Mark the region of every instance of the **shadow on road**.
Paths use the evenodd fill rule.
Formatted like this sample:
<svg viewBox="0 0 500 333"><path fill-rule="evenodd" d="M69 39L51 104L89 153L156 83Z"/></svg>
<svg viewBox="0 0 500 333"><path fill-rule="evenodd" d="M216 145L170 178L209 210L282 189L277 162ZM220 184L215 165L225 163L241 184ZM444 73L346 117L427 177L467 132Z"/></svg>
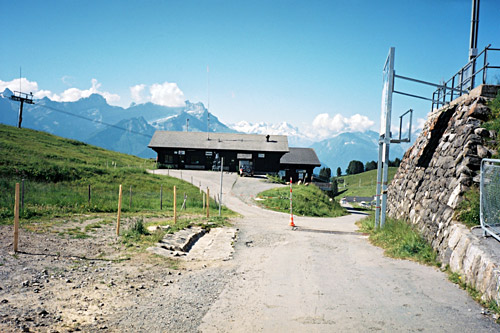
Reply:
<svg viewBox="0 0 500 333"><path fill-rule="evenodd" d="M365 211L359 210L355 208L346 208L347 212L350 214L362 215L366 216L370 215Z"/></svg>
<svg viewBox="0 0 500 333"><path fill-rule="evenodd" d="M366 234L357 232L341 231L329 230L313 229L298 227L297 227L293 230L298 231L308 232L317 233L331 234L348 235L358 235L356 236L363 235L368 235Z"/></svg>

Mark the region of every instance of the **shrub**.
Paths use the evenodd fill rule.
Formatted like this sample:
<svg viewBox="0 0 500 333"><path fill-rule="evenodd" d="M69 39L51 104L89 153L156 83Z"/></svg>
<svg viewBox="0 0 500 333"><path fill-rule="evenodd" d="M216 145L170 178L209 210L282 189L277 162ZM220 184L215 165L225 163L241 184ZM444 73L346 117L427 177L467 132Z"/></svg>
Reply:
<svg viewBox="0 0 500 333"><path fill-rule="evenodd" d="M469 227L472 227L480 224L480 193L478 187L472 187L469 191L464 194L464 199L458 206L455 212L455 218Z"/></svg>
<svg viewBox="0 0 500 333"><path fill-rule="evenodd" d="M412 226L401 220L387 218L384 228L374 229L374 216L372 215L361 221L361 225L360 230L370 234L370 240L373 244L384 248L387 255L391 257L412 260L429 265L437 265L436 253L426 241Z"/></svg>

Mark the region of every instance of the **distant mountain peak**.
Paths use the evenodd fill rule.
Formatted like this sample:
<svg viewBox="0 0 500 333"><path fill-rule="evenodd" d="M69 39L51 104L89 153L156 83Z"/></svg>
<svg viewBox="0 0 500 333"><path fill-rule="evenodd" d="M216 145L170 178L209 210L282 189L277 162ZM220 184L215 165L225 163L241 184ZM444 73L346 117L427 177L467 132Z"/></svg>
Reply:
<svg viewBox="0 0 500 333"><path fill-rule="evenodd" d="M13 93L9 88L5 88L5 89L0 95L2 95L3 98L10 98L13 94Z"/></svg>
<svg viewBox="0 0 500 333"><path fill-rule="evenodd" d="M85 100L93 102L106 103L107 103L105 98L102 95L94 93L89 96L90 97L83 98L80 100Z"/></svg>
<svg viewBox="0 0 500 333"><path fill-rule="evenodd" d="M199 115L197 114L202 114L208 111L202 102L194 103L193 103L188 100L186 100L185 103L185 112L187 112L189 114L194 114Z"/></svg>

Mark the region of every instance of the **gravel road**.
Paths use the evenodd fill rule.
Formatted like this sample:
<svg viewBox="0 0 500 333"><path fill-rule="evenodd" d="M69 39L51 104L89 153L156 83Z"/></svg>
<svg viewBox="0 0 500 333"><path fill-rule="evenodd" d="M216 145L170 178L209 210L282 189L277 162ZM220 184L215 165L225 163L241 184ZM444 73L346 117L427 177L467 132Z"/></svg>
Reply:
<svg viewBox="0 0 500 333"><path fill-rule="evenodd" d="M206 332L285 332L381 331L484 332L500 331L500 327L488 316L481 314L482 308L463 291L449 281L444 273L435 268L425 266L409 261L391 259L384 256L382 250L371 245L365 236L355 232L357 228L354 224L364 214L354 214L338 218L313 218L295 217L294 222L299 228L293 232L288 225L289 215L262 210L251 203L252 196L265 189L274 186L254 178L238 178L234 175L224 174L224 204L245 216L235 223L239 230L239 237L231 264L234 270L220 295L203 318L198 330ZM196 171L190 172L183 171L184 179L194 178L197 185L201 180L203 186L209 186L212 194L219 189L218 173ZM243 199L246 204L234 198ZM181 175L171 171L171 175Z"/></svg>
<svg viewBox="0 0 500 333"><path fill-rule="evenodd" d="M266 183L258 178L240 178L233 174L224 174L223 203L242 215L234 220L234 226L239 229L232 260L220 260L227 255L210 255L203 259L196 258L196 243L188 258L173 262L145 253L129 252L114 234L114 224L104 224L91 232L91 238L73 239L67 231L84 229L86 225L97 222L95 216L84 216L61 223L54 221L38 226L36 233L23 227L20 234L20 252L12 255L12 226L0 226L0 332L228 332L305 332L376 331L486 332L499 331L499 327L490 317L481 314L482 308L463 291L448 281L445 274L434 268L384 257L381 249L372 246L364 236L356 232L355 221L362 218L362 213L336 218L294 218L298 230L291 231L288 214L263 210L255 205L253 197L261 191L278 185ZM167 173L210 189L211 194L219 193L220 174L216 172L155 170L155 173ZM216 246L212 243L212 247L227 251L228 246ZM133 221L123 221L124 228Z"/></svg>

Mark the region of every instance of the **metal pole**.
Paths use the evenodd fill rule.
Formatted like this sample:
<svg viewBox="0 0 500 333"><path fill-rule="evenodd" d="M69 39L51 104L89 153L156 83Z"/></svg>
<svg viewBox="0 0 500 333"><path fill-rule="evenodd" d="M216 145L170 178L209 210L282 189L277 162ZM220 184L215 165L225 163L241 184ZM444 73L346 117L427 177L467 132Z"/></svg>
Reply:
<svg viewBox="0 0 500 333"><path fill-rule="evenodd" d="M454 75L452 79L452 83L451 96L450 101L453 101L454 99L454 92L455 84L454 86L455 77Z"/></svg>
<svg viewBox="0 0 500 333"><path fill-rule="evenodd" d="M380 225L380 214L381 202L380 197L381 193L382 171L382 154L383 150L382 137L380 137L379 142L379 152L377 168L377 175L376 196L375 218L375 229L377 229Z"/></svg>
<svg viewBox="0 0 500 333"><path fill-rule="evenodd" d="M162 210L162 191L163 193L162 189L162 185L161 184L160 191L160 210Z"/></svg>
<svg viewBox="0 0 500 333"><path fill-rule="evenodd" d="M91 186L89 183L88 188L88 203L90 206L91 198Z"/></svg>
<svg viewBox="0 0 500 333"><path fill-rule="evenodd" d="M488 49L486 48L484 52L483 70L483 77L482 84L484 84L486 83L487 73L487 64L488 66L487 60L487 56L488 52L487 51Z"/></svg>
<svg viewBox="0 0 500 333"><path fill-rule="evenodd" d="M385 131L383 143L384 156L383 163L382 195L381 211L380 218L380 225L381 229L384 226L385 222L387 194L388 165L389 159L389 148L391 137L391 124L392 102L392 95L394 88L394 68L395 48L391 46L390 50L389 61L389 76L388 83L389 85L387 94L386 99L383 104L385 107L385 118L386 122L385 127Z"/></svg>
<svg viewBox="0 0 500 333"><path fill-rule="evenodd" d="M385 153L383 167L383 172L382 193L381 214L380 223L380 227L383 228L385 224L386 215L387 203L387 194L388 182L389 150L390 146L386 139L385 141L384 146Z"/></svg>
<svg viewBox="0 0 500 333"><path fill-rule="evenodd" d="M477 55L477 48L478 32L479 14L480 4L480 0L472 0L471 21L470 38L469 61L476 57ZM474 72L474 66L473 68L473 74Z"/></svg>
<svg viewBox="0 0 500 333"><path fill-rule="evenodd" d="M18 119L18 128L21 128L22 120L23 108L24 100L21 99L20 104L19 114Z"/></svg>
<svg viewBox="0 0 500 333"><path fill-rule="evenodd" d="M223 157L221 157L221 166L220 183L220 188L219 205L219 216L221 216L221 206L222 196L223 178Z"/></svg>

